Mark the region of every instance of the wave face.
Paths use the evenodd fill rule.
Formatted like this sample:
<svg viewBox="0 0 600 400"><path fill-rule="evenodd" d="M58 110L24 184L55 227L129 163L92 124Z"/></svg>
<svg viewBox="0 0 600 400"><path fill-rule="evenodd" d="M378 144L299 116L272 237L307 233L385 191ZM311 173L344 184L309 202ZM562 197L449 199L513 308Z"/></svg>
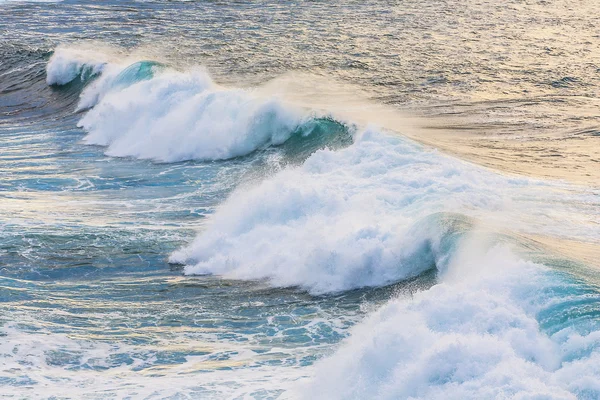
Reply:
<svg viewBox="0 0 600 400"><path fill-rule="evenodd" d="M130 65L118 74L115 78L113 84L113 88L124 88L140 81L152 79L157 72L164 68L163 64L153 61L140 61Z"/></svg>

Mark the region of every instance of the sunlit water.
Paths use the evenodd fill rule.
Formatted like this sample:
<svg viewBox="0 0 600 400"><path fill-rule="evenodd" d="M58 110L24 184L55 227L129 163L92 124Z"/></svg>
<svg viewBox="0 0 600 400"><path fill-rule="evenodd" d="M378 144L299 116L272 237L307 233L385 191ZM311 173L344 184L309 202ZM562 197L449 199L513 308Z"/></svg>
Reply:
<svg viewBox="0 0 600 400"><path fill-rule="evenodd" d="M599 40L595 32L595 2L513 3L359 2L241 3L197 2L0 2L0 394L15 398L419 398L426 399L509 398L596 399L600 397L600 278L584 257L567 258L540 243L555 242L597 248L600 236L600 196L597 185L582 185L504 174L448 157L385 129L375 115L370 122L363 99L434 120L450 118L447 129L534 142L550 138L566 158L573 149L570 143L584 137L589 150L576 163L593 167L596 143ZM271 96L282 83L313 87L303 94ZM344 103L356 108L337 116ZM500 150L521 157L506 144Z"/></svg>

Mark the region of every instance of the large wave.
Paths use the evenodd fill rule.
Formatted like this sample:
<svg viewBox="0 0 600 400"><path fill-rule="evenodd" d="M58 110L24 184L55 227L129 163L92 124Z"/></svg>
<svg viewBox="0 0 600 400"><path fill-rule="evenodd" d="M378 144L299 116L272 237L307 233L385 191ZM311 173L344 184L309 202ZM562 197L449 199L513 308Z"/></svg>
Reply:
<svg viewBox="0 0 600 400"><path fill-rule="evenodd" d="M394 299L352 330L351 335L332 356L318 363L313 378L301 388L296 397L315 399L461 399L596 399L600 397L600 297L597 291L573 279L538 264L521 260L504 247L497 246L483 253L475 243L462 245L462 256L457 257L438 284L409 298Z"/></svg>
<svg viewBox="0 0 600 400"><path fill-rule="evenodd" d="M88 144L106 146L108 155L122 157L128 156L165 162L174 162L188 160L222 160L246 155L258 150L283 144L292 137L303 138L310 136L330 137L335 142L350 136L350 129L338 129L342 124L327 125L324 120L292 106L285 105L275 97L260 95L251 90L225 88L214 83L205 70L199 68L183 72L177 71L157 62L129 58L123 61L107 61L108 56L94 51L58 47L47 66L47 83L51 85L64 85L77 80L88 83L79 100L78 110L89 110L78 124L89 133L84 140ZM320 135L316 125L322 129L329 127L334 129ZM314 149L319 140L312 140L310 147ZM327 141L319 146L329 145Z"/></svg>
<svg viewBox="0 0 600 400"><path fill-rule="evenodd" d="M549 198L551 191L545 184L524 178L510 178L439 154L408 141L369 129L355 138L354 145L338 151L324 150L316 152L297 168L289 168L251 188L245 187L232 195L215 214L209 227L199 234L195 241L172 255L169 261L184 264L187 274L217 274L236 279L267 279L275 286L299 286L314 293L334 292L362 287L383 285L414 276L428 269L441 266L448 253L448 243L457 238L455 225L441 213L461 213L463 221L473 218L483 224L481 228L495 230L524 226L528 217L537 221L536 230L566 225L569 217L549 214L540 195ZM523 210L530 210L524 218Z"/></svg>

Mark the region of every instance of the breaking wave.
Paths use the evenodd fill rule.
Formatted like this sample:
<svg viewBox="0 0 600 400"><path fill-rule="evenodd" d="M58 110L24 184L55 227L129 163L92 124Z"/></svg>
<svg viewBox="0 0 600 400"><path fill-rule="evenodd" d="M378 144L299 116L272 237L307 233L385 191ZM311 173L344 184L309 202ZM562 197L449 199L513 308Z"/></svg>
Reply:
<svg viewBox="0 0 600 400"><path fill-rule="evenodd" d="M333 399L470 399L493 398L596 399L600 394L600 296L597 289L569 274L527 259L545 251L525 239L505 232L520 232L526 209L539 223L535 229L571 228L568 215L548 215L543 203L555 202L552 185L523 178L511 178L442 155L403 139L370 129L356 137L352 145L339 151L321 150L309 157L302 166L285 170L251 188L238 191L223 204L194 242L171 255L170 262L185 264L185 274L215 274L234 279L266 280L273 286L297 286L315 295L393 284L434 270L437 282L410 296L395 298L350 331L350 335L332 356L318 362L311 376L285 395L290 398Z"/></svg>
<svg viewBox="0 0 600 400"><path fill-rule="evenodd" d="M353 329L350 336L331 357L318 363L312 379L305 383L294 397L318 399L500 399L597 399L600 395L600 299L598 291L566 274L558 273L542 265L522 260L505 247L497 246L484 252L466 242L446 274L441 274L438 284L409 298L394 299Z"/></svg>
<svg viewBox="0 0 600 400"><path fill-rule="evenodd" d="M223 160L247 155L258 150L281 145L294 136L299 143L311 136L305 144L298 143L298 148L315 150L315 145L325 146L351 142L351 129L328 117L312 115L303 110L286 105L276 98L260 96L252 90L224 88L214 83L206 71L202 69L180 72L154 61L137 61L131 64L105 61L108 57L97 52L58 48L47 65L47 84L52 85L66 85L78 79L87 84L80 97L78 110L89 110L78 124L88 133L84 140L88 144L107 146L106 154L118 157L132 157L163 162ZM319 133L319 138L311 139Z"/></svg>
<svg viewBox="0 0 600 400"><path fill-rule="evenodd" d="M513 229L521 224L521 209L537 207L534 217L552 227L558 222L544 215L543 200L537 201L536 196L546 188L543 184L523 178L511 178L444 156L403 139L373 130L368 130L355 138L355 144L338 151L325 149L316 152L297 168L289 168L251 188L245 187L232 195L213 216L211 224L189 245L174 253L170 262L185 264L185 272L189 274L215 274L238 279L268 279L274 286L298 286L315 293L333 292L371 286L380 286L417 275L428 269L441 266L449 253L448 247L457 237L457 226L464 230L463 223L482 224L494 231L509 226ZM531 197L515 202L515 195L525 188ZM448 213L457 213L458 217L449 218Z"/></svg>

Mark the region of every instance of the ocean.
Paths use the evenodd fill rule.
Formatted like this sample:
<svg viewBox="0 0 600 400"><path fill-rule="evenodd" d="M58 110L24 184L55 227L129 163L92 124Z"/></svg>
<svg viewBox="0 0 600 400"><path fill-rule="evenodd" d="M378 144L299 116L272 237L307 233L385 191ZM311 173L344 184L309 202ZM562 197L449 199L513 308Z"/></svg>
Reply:
<svg viewBox="0 0 600 400"><path fill-rule="evenodd" d="M600 7L595 1L346 1L0 1L0 398L26 399L600 399L600 82Z"/></svg>

